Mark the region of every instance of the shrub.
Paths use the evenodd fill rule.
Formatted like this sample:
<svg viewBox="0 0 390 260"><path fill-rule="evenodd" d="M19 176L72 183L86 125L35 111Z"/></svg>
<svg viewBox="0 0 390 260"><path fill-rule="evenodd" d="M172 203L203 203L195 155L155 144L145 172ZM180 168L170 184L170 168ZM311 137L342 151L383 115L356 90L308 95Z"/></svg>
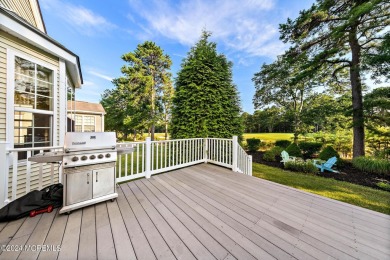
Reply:
<svg viewBox="0 0 390 260"><path fill-rule="evenodd" d="M263 155L263 160L265 161L272 162L276 161L275 155L273 151L271 150L266 151Z"/></svg>
<svg viewBox="0 0 390 260"><path fill-rule="evenodd" d="M325 161L332 157L336 156L338 160L340 157L337 151L331 146L328 146L320 152L319 157L321 160L325 160Z"/></svg>
<svg viewBox="0 0 390 260"><path fill-rule="evenodd" d="M286 152L290 155L288 156L302 157L302 153L301 150L297 144L293 143L292 143L286 148Z"/></svg>
<svg viewBox="0 0 390 260"><path fill-rule="evenodd" d="M322 143L316 142L300 142L299 144L299 148L303 151L303 155L306 157L312 157L315 153L319 152L322 146Z"/></svg>
<svg viewBox="0 0 390 260"><path fill-rule="evenodd" d="M353 166L358 169L365 172L377 174L390 175L390 161L385 159L380 159L361 156L357 157L352 160Z"/></svg>
<svg viewBox="0 0 390 260"><path fill-rule="evenodd" d="M385 182L379 182L375 184L381 189L388 191L390 191L390 184Z"/></svg>
<svg viewBox="0 0 390 260"><path fill-rule="evenodd" d="M318 168L310 161L290 161L285 163L284 167L287 169L294 171L306 173L316 173L318 172Z"/></svg>
<svg viewBox="0 0 390 260"><path fill-rule="evenodd" d="M260 147L261 141L260 139L252 138L246 140L248 148L249 151L253 152L257 151Z"/></svg>
<svg viewBox="0 0 390 260"><path fill-rule="evenodd" d="M275 142L275 146L278 146L283 148L287 148L291 143L291 141L287 140L276 140Z"/></svg>
<svg viewBox="0 0 390 260"><path fill-rule="evenodd" d="M284 149L282 147L276 146L270 150L266 151L263 156L263 160L272 162L276 161L276 156L281 154L281 153Z"/></svg>

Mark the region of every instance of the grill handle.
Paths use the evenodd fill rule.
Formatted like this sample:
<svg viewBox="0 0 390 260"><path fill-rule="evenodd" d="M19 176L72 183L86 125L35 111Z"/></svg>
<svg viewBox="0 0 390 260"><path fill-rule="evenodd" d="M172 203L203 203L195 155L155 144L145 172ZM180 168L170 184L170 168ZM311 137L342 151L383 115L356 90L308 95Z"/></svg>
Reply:
<svg viewBox="0 0 390 260"><path fill-rule="evenodd" d="M97 150L110 149L115 150L116 148L116 146L103 146L99 147L85 147L77 149L71 148L66 148L64 149L65 153L73 152L86 151Z"/></svg>
<svg viewBox="0 0 390 260"><path fill-rule="evenodd" d="M96 172L96 182L98 182L98 172Z"/></svg>

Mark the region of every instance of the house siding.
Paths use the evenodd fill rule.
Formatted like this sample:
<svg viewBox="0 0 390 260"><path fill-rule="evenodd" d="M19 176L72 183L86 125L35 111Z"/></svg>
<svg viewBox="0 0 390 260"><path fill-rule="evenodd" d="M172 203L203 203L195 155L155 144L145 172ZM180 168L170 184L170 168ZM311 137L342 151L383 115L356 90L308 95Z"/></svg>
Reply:
<svg viewBox="0 0 390 260"><path fill-rule="evenodd" d="M57 73L56 77L56 82L54 82L54 87L56 90L56 95L53 99L57 99L56 106L56 116L55 127L56 131L53 135L53 146L57 146L59 141L60 118L59 105L58 99L60 94L59 73L59 60L58 58L39 49L3 31L0 31L0 98L0 141L6 141L6 120L7 84L7 49L11 49L28 56L30 56L35 59L45 62L55 67ZM18 165L17 184L18 182L17 191L17 197L24 195L26 191L25 185L26 183L26 162L19 162ZM31 190L37 189L39 186L39 164L32 163L31 167L30 184ZM49 185L51 180L50 174L51 166L49 165L43 165L43 183L42 187ZM12 185L12 166L10 166L9 183L8 189L9 191L9 197L11 197ZM54 183L58 183L58 166L55 167ZM65 117L62 121L62 127L65 127Z"/></svg>
<svg viewBox="0 0 390 260"><path fill-rule="evenodd" d="M44 52L35 47L30 45L11 35L3 31L0 31L0 59L5 62L0 62L0 92L1 97L0 104L0 141L6 141L6 133L5 128L6 120L6 99L7 87L6 83L7 67L7 57L6 59L7 48L10 48L39 60L46 62L55 67L57 73L56 78L56 82L54 82L54 86L56 89L56 96L52 97L58 100L60 91L59 84L59 58L52 55ZM56 126L57 132L53 134L53 139L55 140L59 140L59 135L58 130L60 126L59 109L59 102L57 102L56 107ZM58 145L58 141L57 143L53 143L54 146Z"/></svg>
<svg viewBox="0 0 390 260"><path fill-rule="evenodd" d="M0 0L0 4L1 4L6 8L16 13L28 22L35 27L37 27L37 26L34 15L33 16L33 11L31 7L30 2L29 0L21 0L17 1L13 0Z"/></svg>

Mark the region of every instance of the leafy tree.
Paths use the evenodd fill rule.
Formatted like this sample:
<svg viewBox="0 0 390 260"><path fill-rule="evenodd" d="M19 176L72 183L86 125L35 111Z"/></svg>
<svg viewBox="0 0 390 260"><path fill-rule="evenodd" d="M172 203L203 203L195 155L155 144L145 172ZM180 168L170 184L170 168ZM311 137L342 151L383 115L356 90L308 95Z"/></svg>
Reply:
<svg viewBox="0 0 390 260"><path fill-rule="evenodd" d="M352 94L354 139L353 144L353 157L364 155L364 121L361 77L363 68L362 59L373 54L381 55L380 49L385 38L385 33L390 23L390 1L378 0L367 1L357 0L347 0L343 1L329 0L317 0L317 3L307 10L301 11L299 17L295 20L288 19L286 24L280 25L281 39L294 45L290 51L290 57L296 58L302 55L309 56L308 62L301 67L301 73L296 77L299 79L310 78L313 73L322 70L333 70L332 75L336 77L343 69L348 68ZM368 65L365 69L371 69Z"/></svg>
<svg viewBox="0 0 390 260"><path fill-rule="evenodd" d="M173 100L172 117L170 131L172 138L211 137L229 138L234 135L242 135L242 127L240 115L240 101L236 87L232 81L232 63L228 61L223 54L218 54L216 48L216 43L208 41L210 33L204 31L201 38L190 51L182 62L180 71L177 73L175 95Z"/></svg>
<svg viewBox="0 0 390 260"><path fill-rule="evenodd" d="M322 93L317 93L305 100L306 105L302 113L302 120L307 132L315 132L322 131L333 132L339 129L343 129L350 128L351 124L350 116L351 108L351 99L349 94L347 94L336 97L333 95Z"/></svg>
<svg viewBox="0 0 390 260"><path fill-rule="evenodd" d="M254 132L254 124L253 115L250 114L246 112L245 112L241 114L241 118L244 128L244 132L246 133L250 133Z"/></svg>
<svg viewBox="0 0 390 260"><path fill-rule="evenodd" d="M302 81L296 81L292 79L299 73L300 65L306 61L304 57L294 61L290 61L286 56L279 56L277 60L269 65L263 64L260 71L254 75L253 79L256 89L253 101L255 108L264 108L270 105L276 104L278 106L283 108L294 117L293 124L294 142L297 142L299 133L302 131L301 126L301 115L304 105L304 100L313 92L311 91L315 85L312 80Z"/></svg>
<svg viewBox="0 0 390 260"><path fill-rule="evenodd" d="M114 89L105 91L100 102L105 109L107 115L105 117L105 129L118 132L122 134L125 140L128 136L128 135L132 133L136 133L137 130L141 130L145 128L144 121L140 112L142 108L134 106L129 88L125 87L119 87Z"/></svg>
<svg viewBox="0 0 390 260"><path fill-rule="evenodd" d="M366 125L369 131L371 131L376 134L380 136L385 136L390 137L390 87L384 87L375 89L370 93L366 94L364 97L364 105L366 117Z"/></svg>
<svg viewBox="0 0 390 260"><path fill-rule="evenodd" d="M131 107L126 111L132 114L127 114L126 121L126 125L139 126L145 126L150 129L151 139L154 140L155 125L162 120L168 124L169 118L169 114L171 99L173 92L171 80L171 75L169 70L172 63L169 56L163 53L163 50L153 42L147 41L138 45L135 51L123 55L122 58L126 63L121 69L123 76L114 80L113 83L119 89L111 94L119 94L127 92L129 96L122 96L124 102Z"/></svg>

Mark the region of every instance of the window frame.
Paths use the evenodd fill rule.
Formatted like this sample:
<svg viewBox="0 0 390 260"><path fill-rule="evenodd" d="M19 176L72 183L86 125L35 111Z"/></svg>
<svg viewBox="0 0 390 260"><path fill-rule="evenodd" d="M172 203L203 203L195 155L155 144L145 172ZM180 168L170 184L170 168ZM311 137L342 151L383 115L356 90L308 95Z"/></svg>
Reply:
<svg viewBox="0 0 390 260"><path fill-rule="evenodd" d="M14 131L15 121L14 113L17 111L39 114L51 115L50 138L51 142L50 147L57 143L57 138L58 108L58 79L58 67L45 61L38 58L22 52L9 48L7 48L7 91L6 114L6 141L10 149L15 149L14 136ZM48 110L34 109L23 107L16 107L14 102L15 94L15 62L16 56L44 67L53 71L52 96L52 110ZM25 162L27 160L19 160Z"/></svg>
<svg viewBox="0 0 390 260"><path fill-rule="evenodd" d="M96 132L96 115L84 115L76 114L74 118L75 126L75 132L77 132L79 131L76 131L76 126L81 126L81 130L80 132L85 132L85 126L92 126L94 127L94 131L91 132ZM93 124L85 124L86 120L84 120L88 117L89 117L93 119ZM81 125L77 124L77 118L81 117Z"/></svg>

